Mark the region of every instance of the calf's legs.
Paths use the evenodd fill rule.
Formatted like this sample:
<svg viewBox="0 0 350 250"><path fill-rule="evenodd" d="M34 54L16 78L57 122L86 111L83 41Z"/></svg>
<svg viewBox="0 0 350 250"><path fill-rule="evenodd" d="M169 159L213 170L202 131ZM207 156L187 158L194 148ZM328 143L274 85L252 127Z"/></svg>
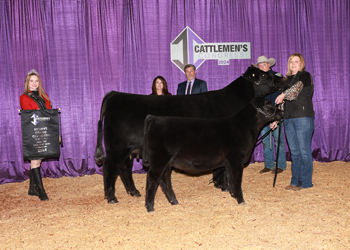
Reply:
<svg viewBox="0 0 350 250"><path fill-rule="evenodd" d="M160 176L161 178L160 174L155 171L154 171L151 169L150 168L147 174L146 191L146 196L145 205L147 209L147 212L153 212L154 210L154 201L155 195L159 184Z"/></svg>
<svg viewBox="0 0 350 250"><path fill-rule="evenodd" d="M175 196L175 194L172 188L171 179L172 167L169 167L169 165L163 174L162 177L160 181L160 185L170 204L175 205L179 204Z"/></svg>
<svg viewBox="0 0 350 250"><path fill-rule="evenodd" d="M179 204L178 203L171 185L171 176L172 168L164 164L159 167L158 168L159 165L152 164L151 160L150 162L150 168L147 174L146 193L146 198L145 205L147 209L148 212L153 212L154 210L154 200L157 189L159 185L160 184L169 202L173 205Z"/></svg>
<svg viewBox="0 0 350 250"><path fill-rule="evenodd" d="M237 200L238 204L244 205L245 203L243 196L241 185L242 184L243 164L234 164L233 166L232 162L228 168L226 168L226 169L229 186L228 186L231 196Z"/></svg>

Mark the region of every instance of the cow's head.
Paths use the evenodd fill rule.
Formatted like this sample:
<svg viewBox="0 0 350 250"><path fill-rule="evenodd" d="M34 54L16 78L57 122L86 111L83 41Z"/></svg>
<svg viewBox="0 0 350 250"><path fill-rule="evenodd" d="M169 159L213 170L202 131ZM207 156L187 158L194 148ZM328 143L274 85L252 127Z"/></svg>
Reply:
<svg viewBox="0 0 350 250"><path fill-rule="evenodd" d="M263 97L258 97L254 99L253 99L251 103L258 110L257 115L259 122L259 123L264 124L271 121L278 121L282 120L284 116L284 111L280 110L269 101L267 100Z"/></svg>
<svg viewBox="0 0 350 250"><path fill-rule="evenodd" d="M279 73L271 74L267 72L262 71L257 68L253 67L249 67L245 73L243 75L244 78L249 81L253 83L254 88L255 92L255 97L263 97L278 90L282 88L285 83L286 78L285 78Z"/></svg>

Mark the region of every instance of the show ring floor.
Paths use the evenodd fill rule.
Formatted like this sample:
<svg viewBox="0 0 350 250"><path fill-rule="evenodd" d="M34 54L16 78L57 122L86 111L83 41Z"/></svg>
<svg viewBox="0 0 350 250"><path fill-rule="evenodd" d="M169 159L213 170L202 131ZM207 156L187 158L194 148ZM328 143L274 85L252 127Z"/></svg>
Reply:
<svg viewBox="0 0 350 250"><path fill-rule="evenodd" d="M285 186L289 185L291 174L289 161L287 170L277 176L276 188L272 187L274 175L270 173L258 174L263 167L263 163L251 164L244 170L242 188L246 205L240 205L226 192L222 192L207 182L213 175L190 176L173 171L172 178L173 188L180 204L175 206L170 205L160 187L157 191L153 213L146 213L145 201L146 174L133 174L135 185L141 193L141 198L132 197L127 194L119 177L116 183L116 194L119 204L108 204L104 197L102 175L96 175L80 177L44 178L43 183L50 200L42 203L37 197L27 196L29 181L0 185L0 249L177 249L350 249L350 162L314 163L313 188L297 191L285 190Z"/></svg>

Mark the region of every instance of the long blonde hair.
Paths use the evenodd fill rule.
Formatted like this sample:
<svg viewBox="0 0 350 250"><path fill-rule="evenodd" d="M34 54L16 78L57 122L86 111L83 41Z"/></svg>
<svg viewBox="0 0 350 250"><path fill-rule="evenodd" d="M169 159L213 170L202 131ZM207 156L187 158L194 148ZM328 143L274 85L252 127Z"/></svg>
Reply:
<svg viewBox="0 0 350 250"><path fill-rule="evenodd" d="M305 71L305 61L303 56L301 55L303 54L298 53L294 53L289 57L288 62L288 70L286 76L292 75L292 73L289 66L290 62L291 59L296 56L300 58L301 66L301 70L299 71Z"/></svg>
<svg viewBox="0 0 350 250"><path fill-rule="evenodd" d="M23 94L26 94L30 92L29 85L29 83L30 77L34 75L38 77L39 83L38 92L40 97L49 101L50 105L50 107L52 107L52 103L48 96L44 91L42 86L42 82L40 77L38 73L32 72L30 72L26 77L24 86L24 90Z"/></svg>

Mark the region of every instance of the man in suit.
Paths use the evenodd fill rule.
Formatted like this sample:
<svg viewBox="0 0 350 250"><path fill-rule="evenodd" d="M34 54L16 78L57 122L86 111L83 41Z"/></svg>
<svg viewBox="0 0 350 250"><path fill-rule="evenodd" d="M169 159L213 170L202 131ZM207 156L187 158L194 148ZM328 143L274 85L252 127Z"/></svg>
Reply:
<svg viewBox="0 0 350 250"><path fill-rule="evenodd" d="M185 73L187 80L179 84L178 83L177 95L186 95L202 93L207 91L207 82L202 80L194 78L196 77L196 68L195 66L191 64L187 64L184 68Z"/></svg>

